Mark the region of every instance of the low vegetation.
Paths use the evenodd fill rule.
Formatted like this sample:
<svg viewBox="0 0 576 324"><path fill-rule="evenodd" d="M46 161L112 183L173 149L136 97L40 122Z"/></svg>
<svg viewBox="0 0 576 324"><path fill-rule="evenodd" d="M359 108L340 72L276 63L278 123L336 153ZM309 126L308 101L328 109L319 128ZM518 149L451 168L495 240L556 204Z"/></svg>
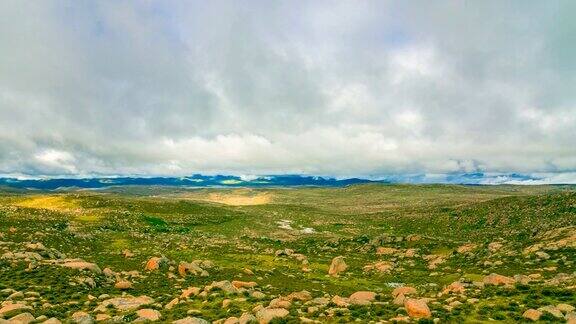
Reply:
<svg viewBox="0 0 576 324"><path fill-rule="evenodd" d="M576 188L568 186L480 186L367 184L335 188L188 189L164 187L120 187L94 191L0 191L0 319L21 323L73 323L149 321L185 323L234 323L363 322L478 323L492 321L515 323L525 321L576 323Z"/></svg>

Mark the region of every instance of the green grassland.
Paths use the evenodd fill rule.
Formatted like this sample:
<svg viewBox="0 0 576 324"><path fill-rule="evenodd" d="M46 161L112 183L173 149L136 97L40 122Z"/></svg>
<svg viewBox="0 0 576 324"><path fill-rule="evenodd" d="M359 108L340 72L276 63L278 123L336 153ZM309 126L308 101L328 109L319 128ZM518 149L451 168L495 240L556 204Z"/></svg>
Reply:
<svg viewBox="0 0 576 324"><path fill-rule="evenodd" d="M0 191L0 254L25 250L24 244L40 242L48 249L56 250L65 256L42 256L46 259L78 258L118 273L138 271L139 276L120 275L134 284L130 290L119 290L104 274L47 265L42 261L0 258L0 300L7 300L12 291L40 293L28 301L33 316L55 317L63 322L70 321L74 312L83 311L95 317L95 309L102 299L92 300L91 296L147 295L156 302L148 307L159 310L165 323L192 315L212 322L251 312L258 305L266 306L274 298L306 289L315 297L348 296L356 291L377 292L376 302L342 309L331 304L309 310L310 302L293 302L287 315L272 322L301 322L303 318L322 322L383 321L407 314L403 306L394 304L391 290L400 285L416 287L419 297L427 297L432 318L410 320L423 322L478 323L490 321L520 322L524 310L562 303L576 306L576 246L570 240L576 232L576 188L568 186L485 186L369 184L338 188L193 189L161 187L119 187L102 190L42 192L10 190ZM240 296L219 292L185 299L169 310L164 306L179 295L184 287L201 287L223 280L255 281L265 297L258 300L245 291ZM473 285L491 272L507 276L537 274L539 279L506 287ZM211 260L214 265L207 276L192 275L180 276L175 269L180 261L194 260ZM455 296L438 296L443 287L455 281L465 282L467 293ZM337 276L327 276L330 263L336 256L344 256L348 269ZM153 256L165 256L171 264L156 271L144 271L144 264ZM385 260L394 264L394 270L384 272L364 271L364 266ZM110 309L109 315L126 322L136 318L134 310L126 312ZM304 272L301 260L289 255L277 255L276 251L285 249L304 255L308 263ZM400 251L387 255L376 254L378 247L389 247ZM477 246L471 253L458 253L457 248L465 244ZM544 313L540 320L561 323L567 321ZM444 260L436 267L430 269L430 255ZM403 256L406 249L415 249L416 257ZM500 242L501 248L491 251L488 244ZM79 283L86 277L93 278L94 285ZM231 305L222 308L223 299L231 299ZM537 251L546 252L547 258L534 256ZM461 305L445 307L454 300L461 301ZM125 257L125 249L134 255Z"/></svg>

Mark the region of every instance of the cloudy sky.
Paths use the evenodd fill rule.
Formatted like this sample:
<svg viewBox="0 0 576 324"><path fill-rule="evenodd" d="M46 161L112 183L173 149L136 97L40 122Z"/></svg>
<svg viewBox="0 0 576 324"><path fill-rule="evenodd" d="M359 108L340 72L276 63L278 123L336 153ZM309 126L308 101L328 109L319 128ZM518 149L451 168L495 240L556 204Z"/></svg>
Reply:
<svg viewBox="0 0 576 324"><path fill-rule="evenodd" d="M238 174L300 174L377 177L386 174L444 174L472 172L542 174L568 182L576 179L576 1L454 1L119 1L36 1L0 0L0 174L30 176Z"/></svg>

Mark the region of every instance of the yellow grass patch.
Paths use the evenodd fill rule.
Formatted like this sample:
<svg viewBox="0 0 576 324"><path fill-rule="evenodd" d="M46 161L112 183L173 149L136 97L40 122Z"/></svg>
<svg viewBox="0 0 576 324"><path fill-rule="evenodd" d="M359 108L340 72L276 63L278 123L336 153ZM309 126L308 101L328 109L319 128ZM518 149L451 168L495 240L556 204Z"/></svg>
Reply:
<svg viewBox="0 0 576 324"><path fill-rule="evenodd" d="M14 205L16 206L30 208L41 209L45 209L57 211L72 211L81 208L71 200L67 199L63 196L36 196L29 198L16 202Z"/></svg>
<svg viewBox="0 0 576 324"><path fill-rule="evenodd" d="M83 208L72 199L59 195L49 195L45 196L36 196L19 201L13 204L13 205L21 207L39 209L44 209L54 211L62 212L73 215L75 220L87 222L93 222L99 220L101 216L94 213L89 213L82 209Z"/></svg>
<svg viewBox="0 0 576 324"><path fill-rule="evenodd" d="M120 238L121 239L116 239L112 241L111 246L112 248L119 249L124 249L129 247L130 246L130 242L126 239Z"/></svg>
<svg viewBox="0 0 576 324"><path fill-rule="evenodd" d="M92 222L97 221L101 219L101 216L97 214L91 213L79 213L81 214L77 214L74 216L76 220L87 222Z"/></svg>
<svg viewBox="0 0 576 324"><path fill-rule="evenodd" d="M206 201L236 206L240 206L261 205L270 203L272 199L272 194L268 193L257 193L243 192L237 191L239 192L227 193L211 193L206 197L200 199Z"/></svg>

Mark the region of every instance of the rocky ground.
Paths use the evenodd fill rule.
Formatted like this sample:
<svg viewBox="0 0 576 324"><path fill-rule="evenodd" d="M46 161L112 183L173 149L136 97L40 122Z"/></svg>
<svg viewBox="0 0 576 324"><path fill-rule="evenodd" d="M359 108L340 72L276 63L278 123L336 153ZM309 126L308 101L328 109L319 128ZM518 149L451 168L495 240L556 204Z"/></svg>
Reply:
<svg viewBox="0 0 576 324"><path fill-rule="evenodd" d="M119 188L98 192L31 193L22 191L4 191L0 198L0 323L110 323L151 321L181 323L236 323L361 322L365 323L410 322L428 323L533 322L576 323L576 194L571 187L515 187L395 186L372 185L327 189L192 190Z"/></svg>

